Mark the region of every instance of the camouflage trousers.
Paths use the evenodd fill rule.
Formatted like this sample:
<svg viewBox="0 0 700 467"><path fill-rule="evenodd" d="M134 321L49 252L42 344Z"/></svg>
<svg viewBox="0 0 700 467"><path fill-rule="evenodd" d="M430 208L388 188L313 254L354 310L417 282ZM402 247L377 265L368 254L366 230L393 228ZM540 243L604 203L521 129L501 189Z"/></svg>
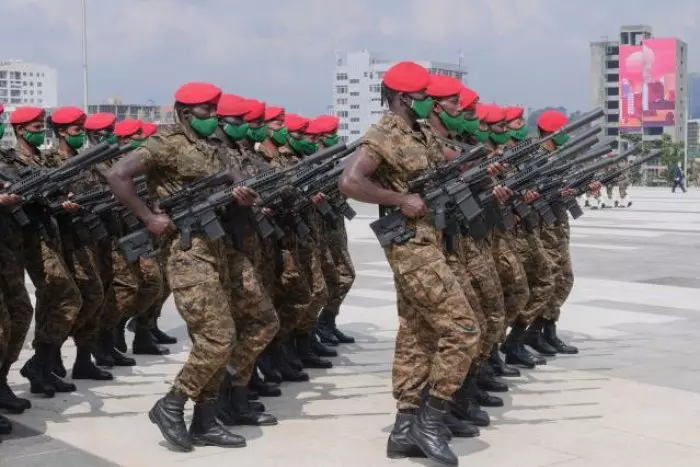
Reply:
<svg viewBox="0 0 700 467"><path fill-rule="evenodd" d="M18 358L30 327L34 311L25 284L24 262L23 255L23 240L18 231L15 235L8 235L0 240L0 294L2 301L0 305L0 328L3 335L0 339L0 381L10 367Z"/></svg>
<svg viewBox="0 0 700 467"><path fill-rule="evenodd" d="M227 238L225 244L226 260L229 271L226 287L230 291L231 311L236 330L236 340L229 359L229 365L236 369L239 382L247 385L255 368L255 363L258 357L276 335L279 328L279 321L271 299L264 287L262 282L251 260L247 255L233 247L232 243Z"/></svg>
<svg viewBox="0 0 700 467"><path fill-rule="evenodd" d="M196 236L192 240L192 247L186 251L181 250L179 236L175 237L167 247L166 270L167 280L172 290L176 307L186 324L192 344L187 360L176 377L172 389L197 402L213 401L218 397L219 389L225 373L225 367L230 357L236 334L230 303L230 293L225 287L228 280L228 269L226 263L223 241L213 241Z"/></svg>
<svg viewBox="0 0 700 467"><path fill-rule="evenodd" d="M397 334L392 374L393 394L399 410L417 408L420 404L422 391L428 386L431 395L444 400L450 400L468 373L473 359L479 353L480 330L477 318L464 292L462 286L444 258L421 265L416 269L399 272L394 268L394 277L397 294L397 302L399 318L399 329Z"/></svg>
<svg viewBox="0 0 700 467"><path fill-rule="evenodd" d="M574 280L573 271L570 253L569 237L570 233L568 219L553 225L542 229L540 233L545 250L554 264L555 287L553 295L549 305L542 315L544 319L558 321L561 313L561 307L565 302L570 294L573 287Z"/></svg>
<svg viewBox="0 0 700 467"><path fill-rule="evenodd" d="M151 329L157 327L157 320L160 318L164 304L168 299L172 293L164 273L165 266L158 260L162 273L163 271L162 282L162 291L152 305L141 315L137 316L138 321Z"/></svg>
<svg viewBox="0 0 700 467"><path fill-rule="evenodd" d="M24 247L25 267L36 289L35 320L35 331L34 344L50 344L60 346L66 340L81 309L83 300L79 289L74 281L61 253L60 238L43 239L37 231L27 230L24 234Z"/></svg>
<svg viewBox="0 0 700 467"><path fill-rule="evenodd" d="M163 291L163 272L156 257L141 258L137 261L128 263L121 252L115 250L112 255L114 267L114 285L117 313L119 319L143 315L147 313L160 298Z"/></svg>
<svg viewBox="0 0 700 467"><path fill-rule="evenodd" d="M319 243L312 238L300 239L298 246L299 258L302 268L303 276L306 278L307 286L311 294L309 306L299 314L295 327L295 331L302 333L311 333L315 327L317 317L322 307L328 300L328 293L321 263L321 260Z"/></svg>
<svg viewBox="0 0 700 467"><path fill-rule="evenodd" d="M103 288L104 295L104 299L100 313L100 320L99 327L101 331L110 331L114 329L118 320L115 291L114 290L114 267L112 254L113 250L113 241L111 239L101 242L97 247L96 261Z"/></svg>
<svg viewBox="0 0 700 467"><path fill-rule="evenodd" d="M295 331L300 318L304 313L308 313L312 303L312 297L311 288L307 279L305 269L301 263L299 252L299 238L293 233L288 231L284 237L278 242L278 248L276 252L276 265L277 275L273 299L274 305L278 313L280 324L278 335L280 339L284 340Z"/></svg>
<svg viewBox="0 0 700 467"><path fill-rule="evenodd" d="M348 247L347 233L345 227L344 220L340 219L336 224L323 223L323 239L320 252L322 269L328 293L328 300L323 308L338 316L340 307L351 288L356 276L354 267Z"/></svg>
<svg viewBox="0 0 700 467"><path fill-rule="evenodd" d="M69 234L63 237L63 257L73 280L79 289L82 299L82 305L71 330L71 334L77 346L91 346L97 342L101 321L100 313L105 300L104 290L97 263L97 246L76 244Z"/></svg>
<svg viewBox="0 0 700 467"><path fill-rule="evenodd" d="M516 242L518 255L526 273L530 293L530 297L524 310L516 319L525 325L531 324L536 318L541 317L550 306L556 285L556 278L553 273L554 266L550 257L545 251L537 228L534 232L518 235Z"/></svg>
<svg viewBox="0 0 700 467"><path fill-rule="evenodd" d="M524 311L529 301L530 293L526 272L517 254L516 237L513 232L496 231L493 236L492 245L493 256L501 283L504 297L505 311L505 324L502 329L499 341L503 341L508 326L511 326Z"/></svg>

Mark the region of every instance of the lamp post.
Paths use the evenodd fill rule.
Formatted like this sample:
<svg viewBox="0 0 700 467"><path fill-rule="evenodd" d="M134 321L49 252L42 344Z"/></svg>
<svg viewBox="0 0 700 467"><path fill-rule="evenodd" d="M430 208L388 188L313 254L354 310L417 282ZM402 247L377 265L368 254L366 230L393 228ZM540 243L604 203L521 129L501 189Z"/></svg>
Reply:
<svg viewBox="0 0 700 467"><path fill-rule="evenodd" d="M83 105L85 113L88 113L88 72L87 49L87 23L86 0L81 0L82 10L82 45L83 67Z"/></svg>

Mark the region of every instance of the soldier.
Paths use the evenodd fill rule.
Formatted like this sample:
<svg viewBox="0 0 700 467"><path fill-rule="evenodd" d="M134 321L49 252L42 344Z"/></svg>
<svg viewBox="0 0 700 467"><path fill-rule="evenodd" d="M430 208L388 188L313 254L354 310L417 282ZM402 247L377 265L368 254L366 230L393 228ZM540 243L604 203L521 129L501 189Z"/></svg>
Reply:
<svg viewBox="0 0 700 467"><path fill-rule="evenodd" d="M417 120L429 117L434 102L425 94L430 78L427 70L413 62L401 62L388 70L383 77L382 99L389 107L389 112L364 136L362 146L351 159L343 174L339 186L343 193L356 200L381 205L383 214L388 209L399 209L408 219L408 228L415 229L415 236L403 243L386 246L385 252L393 273L401 306L394 362L393 379L394 393L399 411L389 441L387 454L391 457L412 455L417 448L432 460L455 466L459 461L448 445L450 434L444 422L449 404L464 378L478 350L480 331L476 317L459 283L445 260L440 232L435 229L424 202L418 195L408 193L408 181L426 169L434 168L444 160L443 149L431 131L418 125ZM429 397L421 401L421 394L424 389L429 390Z"/></svg>
<svg viewBox="0 0 700 467"><path fill-rule="evenodd" d="M322 343L334 346L340 344L350 344L355 342L354 338L345 334L337 328L336 321L342 303L350 290L355 279L355 271L348 247L348 242L344 216L338 216L335 220L323 220L322 227L321 262L329 298L322 310L317 321L317 334ZM339 120L336 116L322 115L311 121L306 130L307 134L312 135L321 148L327 148L337 144L339 140L337 133Z"/></svg>
<svg viewBox="0 0 700 467"><path fill-rule="evenodd" d="M58 392L75 392L75 385L65 382L54 373L55 356L60 355L60 347L68 336L82 305L82 299L78 288L73 280L61 253L61 244L54 219L37 205L29 204L23 208L30 218L31 224L23 229L23 255L24 265L36 289L34 354L21 369L21 374L30 381L30 392L52 397ZM44 167L45 161L39 149L45 139L45 113L42 108L27 106L17 108L9 117L17 139L12 166L17 169Z"/></svg>
<svg viewBox="0 0 700 467"><path fill-rule="evenodd" d="M151 233L162 238L164 244L167 280L172 290L177 308L185 322L192 340L192 347L187 361L175 379L173 386L166 396L158 401L149 413L150 420L156 424L167 441L186 452L192 450L193 444L229 447L245 446L245 439L227 431L216 419L218 393L235 337L235 330L229 301L230 295L223 285L228 273L221 240L211 240L200 234L193 235L189 250L182 250L179 233L172 234L174 225L166 214L153 212L135 193L132 178L141 174L147 174L157 195L167 194L187 183L223 170L225 166L205 140L217 130L218 122L215 111L221 92L219 88L207 83L187 83L175 93L175 110L179 123L169 130L152 137L140 148L118 161L108 175L108 181L114 193L147 227ZM189 398L195 401L194 417L188 433L184 419L184 406ZM240 204L252 205L254 193L244 188L237 188L235 193Z"/></svg>

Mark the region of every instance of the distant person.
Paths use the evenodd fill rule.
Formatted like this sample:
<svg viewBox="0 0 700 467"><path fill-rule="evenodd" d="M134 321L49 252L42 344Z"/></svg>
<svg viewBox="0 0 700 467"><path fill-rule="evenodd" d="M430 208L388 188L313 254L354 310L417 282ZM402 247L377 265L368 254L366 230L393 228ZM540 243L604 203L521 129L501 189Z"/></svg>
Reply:
<svg viewBox="0 0 700 467"><path fill-rule="evenodd" d="M679 161L677 165L674 169L674 184L672 188L672 193L675 193L676 187L680 187L684 194L686 191L684 185L684 176L681 163Z"/></svg>

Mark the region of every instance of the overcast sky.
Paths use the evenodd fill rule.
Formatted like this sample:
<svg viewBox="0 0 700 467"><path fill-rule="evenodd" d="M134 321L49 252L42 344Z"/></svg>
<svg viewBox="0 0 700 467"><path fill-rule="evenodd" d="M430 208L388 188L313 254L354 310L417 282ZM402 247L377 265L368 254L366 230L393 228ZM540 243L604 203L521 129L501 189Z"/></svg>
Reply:
<svg viewBox="0 0 700 467"><path fill-rule="evenodd" d="M226 91L260 99L309 115L322 112L331 101L334 51L368 49L396 59L429 59L456 62L461 48L471 85L485 100L536 107L563 105L571 110L589 108L589 42L605 37L617 38L621 24L651 24L657 37L677 36L689 43L689 70L700 69L700 0L259 0L87 0L90 84L90 103L99 103L111 96L119 96L130 103L169 103L177 86L189 80L213 81ZM81 0L0 0L1 30L0 59L16 59L49 64L59 71L59 99L62 104L82 104Z"/></svg>

